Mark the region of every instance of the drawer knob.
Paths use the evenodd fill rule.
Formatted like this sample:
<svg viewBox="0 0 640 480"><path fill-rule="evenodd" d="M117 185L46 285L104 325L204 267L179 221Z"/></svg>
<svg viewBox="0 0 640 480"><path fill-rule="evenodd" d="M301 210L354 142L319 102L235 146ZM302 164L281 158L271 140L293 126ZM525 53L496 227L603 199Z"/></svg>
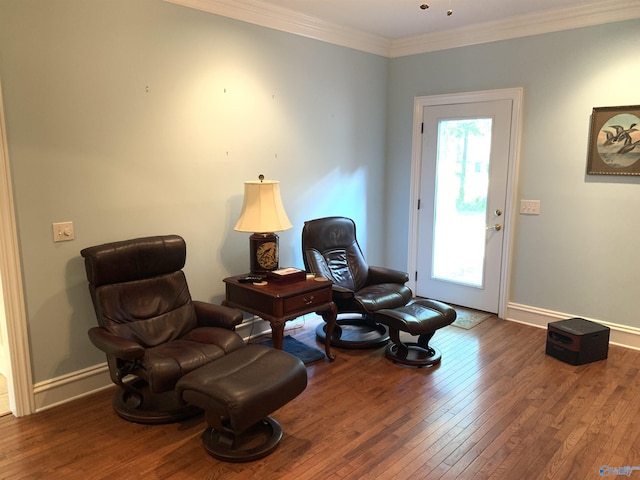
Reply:
<svg viewBox="0 0 640 480"><path fill-rule="evenodd" d="M315 296L312 296L308 297L304 297L303 299L303 303L304 301L305 305L309 305L313 303L314 297Z"/></svg>

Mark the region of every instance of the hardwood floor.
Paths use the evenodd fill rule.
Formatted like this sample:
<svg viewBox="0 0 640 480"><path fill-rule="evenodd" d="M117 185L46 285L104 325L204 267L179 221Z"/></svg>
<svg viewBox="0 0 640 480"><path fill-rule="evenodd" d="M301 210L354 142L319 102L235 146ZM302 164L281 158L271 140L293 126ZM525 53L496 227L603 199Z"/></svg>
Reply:
<svg viewBox="0 0 640 480"><path fill-rule="evenodd" d="M180 424L148 426L129 423L114 415L110 405L110 390L19 420L11 416L0 418L0 478L5 479L296 479L600 479L599 467L606 465L614 468L640 466L640 352L610 345L608 360L575 367L544 355L546 331L492 318L469 331L450 326L440 330L433 339L444 355L442 363L437 368L415 369L393 365L382 356L383 350L337 350L335 363L319 362L308 367L309 385L303 394L274 414L286 432L280 447L266 459L244 464L221 463L206 454L199 438L205 426L203 416ZM298 339L312 345L317 317L308 316L304 327L292 334Z"/></svg>

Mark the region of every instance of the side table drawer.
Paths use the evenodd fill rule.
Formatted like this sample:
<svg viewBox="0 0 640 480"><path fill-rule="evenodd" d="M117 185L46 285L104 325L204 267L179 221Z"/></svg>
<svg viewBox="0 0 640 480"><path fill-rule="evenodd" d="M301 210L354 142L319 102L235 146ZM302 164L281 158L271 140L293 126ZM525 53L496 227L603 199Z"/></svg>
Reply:
<svg viewBox="0 0 640 480"><path fill-rule="evenodd" d="M329 288L306 293L283 299L283 314L288 315L299 311L308 310L316 305L323 305L332 301L332 290Z"/></svg>

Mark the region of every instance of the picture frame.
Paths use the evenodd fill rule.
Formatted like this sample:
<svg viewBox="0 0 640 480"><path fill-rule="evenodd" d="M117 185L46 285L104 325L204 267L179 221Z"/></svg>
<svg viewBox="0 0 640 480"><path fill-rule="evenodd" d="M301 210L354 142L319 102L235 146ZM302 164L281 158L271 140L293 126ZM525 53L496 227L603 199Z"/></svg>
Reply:
<svg viewBox="0 0 640 480"><path fill-rule="evenodd" d="M587 165L587 175L640 175L640 105L632 106L602 107L592 108Z"/></svg>

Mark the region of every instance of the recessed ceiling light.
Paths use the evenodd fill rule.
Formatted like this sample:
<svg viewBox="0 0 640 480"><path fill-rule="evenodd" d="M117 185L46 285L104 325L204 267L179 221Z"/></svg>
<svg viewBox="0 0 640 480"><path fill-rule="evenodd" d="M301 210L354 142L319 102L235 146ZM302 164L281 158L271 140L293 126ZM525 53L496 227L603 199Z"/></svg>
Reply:
<svg viewBox="0 0 640 480"><path fill-rule="evenodd" d="M422 3L419 7L421 8L419 9L425 10L430 8L430 5L427 3ZM453 10L451 8L447 10L446 14L447 16L451 16L453 14ZM449 3L451 3L450 1Z"/></svg>

